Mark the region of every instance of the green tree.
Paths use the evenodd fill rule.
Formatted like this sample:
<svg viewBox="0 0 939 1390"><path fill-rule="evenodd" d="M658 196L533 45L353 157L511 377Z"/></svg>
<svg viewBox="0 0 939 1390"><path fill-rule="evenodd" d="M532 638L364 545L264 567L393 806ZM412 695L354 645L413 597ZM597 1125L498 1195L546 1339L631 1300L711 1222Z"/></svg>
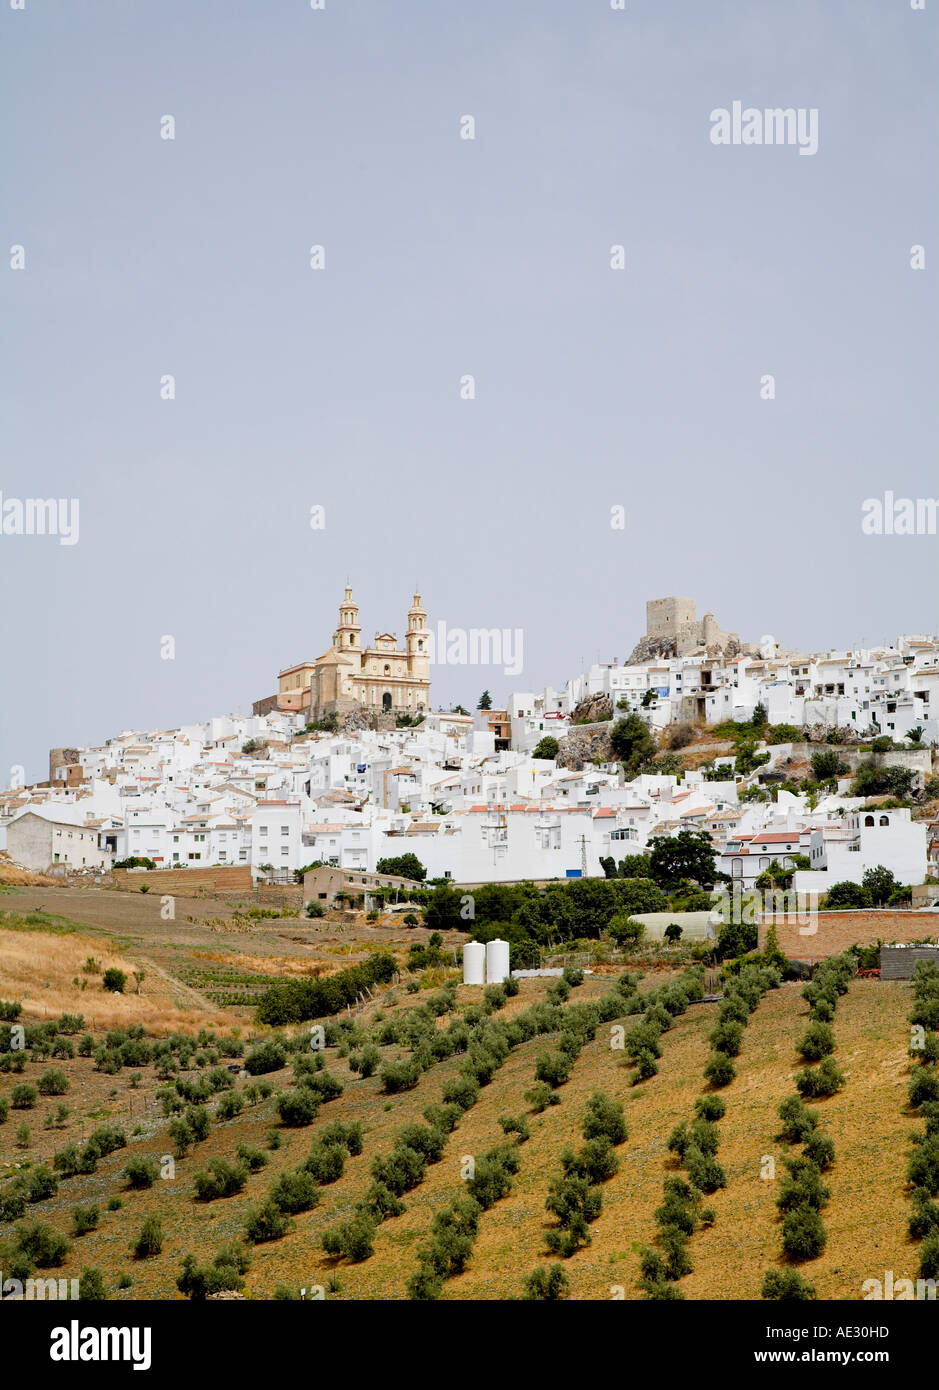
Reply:
<svg viewBox="0 0 939 1390"><path fill-rule="evenodd" d="M549 1266L540 1266L527 1275L524 1282L526 1301L555 1301L568 1298L570 1290L569 1281L561 1265L554 1264Z"/></svg>
<svg viewBox="0 0 939 1390"><path fill-rule="evenodd" d="M891 871L882 865L878 865L867 869L864 873L862 880L862 887L866 890L875 906L884 906L890 899L892 894L902 887L899 881Z"/></svg>
<svg viewBox="0 0 939 1390"><path fill-rule="evenodd" d="M616 913L611 919L609 925L609 935L617 945L636 944L642 937L645 930L644 924L629 917L628 913Z"/></svg>
<svg viewBox="0 0 939 1390"><path fill-rule="evenodd" d="M869 891L861 885L848 881L842 881L833 885L826 895L824 905L826 909L862 908L872 906L872 901Z"/></svg>
<svg viewBox="0 0 939 1390"><path fill-rule="evenodd" d="M488 690L484 690L480 697L476 708L481 711L489 711L492 707L492 702L490 694Z"/></svg>
<svg viewBox="0 0 939 1390"><path fill-rule="evenodd" d="M642 764L654 757L656 750L655 740L648 726L637 713L633 713L614 722L609 735L611 750L616 758L623 763L627 775L635 775Z"/></svg>
<svg viewBox="0 0 939 1390"><path fill-rule="evenodd" d="M782 864L776 859L772 859L767 869L762 872L755 880L755 888L762 890L769 889L774 890L778 888L788 889L791 885L796 869L811 869L811 861L807 856L800 854L792 854L790 863Z"/></svg>
<svg viewBox="0 0 939 1390"><path fill-rule="evenodd" d="M425 879L427 870L413 852L408 852L398 856L384 858L378 861L376 868L376 873L393 875L421 881Z"/></svg>
<svg viewBox="0 0 939 1390"><path fill-rule="evenodd" d="M108 1297L103 1276L100 1270L96 1268L84 1268L79 1278L78 1295L80 1301L105 1301Z"/></svg>
<svg viewBox="0 0 939 1390"><path fill-rule="evenodd" d="M668 888L677 885L682 879L691 879L706 887L712 886L715 880L716 866L715 854L710 835L705 832L694 832L683 829L677 836L657 838L651 850L650 863L652 877L661 887Z"/></svg>
<svg viewBox="0 0 939 1390"><path fill-rule="evenodd" d="M846 774L848 770L848 764L840 755L832 750L813 752L811 759L813 774L816 780L820 782L838 778Z"/></svg>
<svg viewBox="0 0 939 1390"><path fill-rule="evenodd" d="M545 735L538 743L533 750L531 755L533 759L543 759L552 760L557 757L559 746L558 740L549 735Z"/></svg>

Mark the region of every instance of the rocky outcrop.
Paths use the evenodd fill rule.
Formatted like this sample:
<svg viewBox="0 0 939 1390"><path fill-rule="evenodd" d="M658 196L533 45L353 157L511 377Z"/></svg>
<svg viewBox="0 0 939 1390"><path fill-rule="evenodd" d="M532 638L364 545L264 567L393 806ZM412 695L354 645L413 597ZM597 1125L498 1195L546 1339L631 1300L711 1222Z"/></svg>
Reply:
<svg viewBox="0 0 939 1390"><path fill-rule="evenodd" d="M602 723L572 728L569 733L560 739L556 761L558 767L577 771L582 770L587 763L597 764L614 760L609 739L610 723Z"/></svg>
<svg viewBox="0 0 939 1390"><path fill-rule="evenodd" d="M362 730L381 732L392 731L396 728L395 715L392 711L377 711L364 708L359 708L345 712L339 718L339 731L343 733L352 733Z"/></svg>
<svg viewBox="0 0 939 1390"><path fill-rule="evenodd" d="M579 703L571 713L569 721L571 725L587 722L607 721L613 718L613 705L611 700L607 695L597 694L586 698Z"/></svg>
<svg viewBox="0 0 939 1390"><path fill-rule="evenodd" d="M817 722L803 729L806 741L825 744L832 743L832 733L836 731L823 723ZM842 726L837 729L835 743L839 746L850 746L857 745L861 740L857 730L849 726Z"/></svg>
<svg viewBox="0 0 939 1390"><path fill-rule="evenodd" d="M638 642L627 660L626 665L636 665L647 664L656 660L671 658L677 656L676 643L673 639L645 636Z"/></svg>

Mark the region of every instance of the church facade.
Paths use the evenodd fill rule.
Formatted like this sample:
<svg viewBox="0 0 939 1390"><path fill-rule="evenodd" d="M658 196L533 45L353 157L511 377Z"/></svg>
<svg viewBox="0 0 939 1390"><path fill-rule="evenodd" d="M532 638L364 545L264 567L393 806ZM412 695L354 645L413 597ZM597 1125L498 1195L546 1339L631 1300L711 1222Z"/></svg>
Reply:
<svg viewBox="0 0 939 1390"><path fill-rule="evenodd" d="M306 713L314 721L332 713L341 714L358 709L387 713L416 715L430 710L430 636L419 592L408 611L404 651L399 649L396 634L379 632L372 647L362 647L358 605L353 600L351 587L347 585L331 647L313 662L304 662L279 672L277 707Z"/></svg>

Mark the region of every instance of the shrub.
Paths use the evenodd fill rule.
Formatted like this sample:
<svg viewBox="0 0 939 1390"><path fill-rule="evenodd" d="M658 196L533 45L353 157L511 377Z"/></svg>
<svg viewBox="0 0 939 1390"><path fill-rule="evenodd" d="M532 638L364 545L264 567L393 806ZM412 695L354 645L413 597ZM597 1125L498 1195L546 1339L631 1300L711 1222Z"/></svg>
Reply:
<svg viewBox="0 0 939 1390"><path fill-rule="evenodd" d="M918 1273L920 1279L939 1279L939 1233L933 1231L925 1237L920 1248L920 1264Z"/></svg>
<svg viewBox="0 0 939 1390"><path fill-rule="evenodd" d="M192 1132L185 1119L177 1117L172 1120L167 1128L168 1136L173 1143L175 1158L180 1159L185 1157L194 1140Z"/></svg>
<svg viewBox="0 0 939 1390"><path fill-rule="evenodd" d="M350 1156L356 1156L361 1154L364 1144L362 1123L355 1121L346 1123L336 1120L322 1127L316 1137L318 1143L325 1145L337 1145L345 1149Z"/></svg>
<svg viewBox="0 0 939 1390"><path fill-rule="evenodd" d="M576 1174L564 1175L550 1180L546 1209L558 1219L560 1229L547 1232L545 1239L549 1252L568 1258L582 1245L589 1242L588 1223L596 1219L602 1207L602 1194L583 1177Z"/></svg>
<svg viewBox="0 0 939 1390"><path fill-rule="evenodd" d="M443 1103L458 1105L463 1112L469 1109L477 1102L480 1089L479 1084L472 1077L461 1075L450 1079L444 1086L442 1095Z"/></svg>
<svg viewBox="0 0 939 1390"><path fill-rule="evenodd" d="M105 970L102 978L103 988L109 992L123 993L127 980L126 972L114 967Z"/></svg>
<svg viewBox="0 0 939 1390"><path fill-rule="evenodd" d="M775 1202L781 1211L790 1211L803 1205L819 1210L827 1204L830 1196L829 1190L822 1183L819 1169L810 1159L800 1158L786 1164L789 1170L782 1182Z"/></svg>
<svg viewBox="0 0 939 1390"><path fill-rule="evenodd" d="M38 1089L40 1094L45 1096L62 1095L69 1090L69 1082L66 1073L60 1069L49 1069L43 1073L38 1082Z"/></svg>
<svg viewBox="0 0 939 1390"><path fill-rule="evenodd" d="M163 1239L163 1231L161 1219L156 1214L150 1214L144 1219L139 1232L131 1247L134 1258L139 1259L149 1258L160 1253L162 1249Z"/></svg>
<svg viewBox="0 0 939 1390"><path fill-rule="evenodd" d="M808 1067L799 1072L795 1079L796 1086L801 1096L805 1098L826 1097L834 1094L844 1086L845 1077L832 1057L827 1056L815 1067Z"/></svg>
<svg viewBox="0 0 939 1390"><path fill-rule="evenodd" d="M720 1120L726 1112L725 1102L718 1096L709 1094L699 1097L695 1102L695 1112L702 1119L712 1122Z"/></svg>
<svg viewBox="0 0 939 1390"><path fill-rule="evenodd" d="M129 1160L122 1171L121 1176L125 1178L131 1188L136 1189L150 1188L159 1176L159 1166L155 1159L149 1156L135 1156Z"/></svg>
<svg viewBox="0 0 939 1390"><path fill-rule="evenodd" d="M660 1232L660 1240L666 1259L664 1272L667 1279L677 1280L692 1272L693 1265L687 1250L687 1234L673 1226L664 1226Z"/></svg>
<svg viewBox="0 0 939 1390"><path fill-rule="evenodd" d="M113 1212L120 1210L123 1206L123 1200L118 1196L111 1196L106 1203L106 1211Z"/></svg>
<svg viewBox="0 0 939 1390"><path fill-rule="evenodd" d="M13 1087L10 1098L10 1102L13 1109L30 1109L34 1107L38 1098L38 1093L36 1087L28 1083L20 1083Z"/></svg>
<svg viewBox="0 0 939 1390"><path fill-rule="evenodd" d="M907 1175L910 1182L916 1187L922 1187L933 1196L939 1196L939 1136L930 1135L925 1137L917 1137L914 1148L908 1161Z"/></svg>
<svg viewBox="0 0 939 1390"><path fill-rule="evenodd" d="M570 1290L569 1282L562 1266L557 1263L546 1267L540 1266L527 1275L524 1282L525 1299L529 1301L555 1301L568 1298Z"/></svg>
<svg viewBox="0 0 939 1390"><path fill-rule="evenodd" d="M801 1098L797 1096L790 1096L780 1103L777 1111L783 1123L781 1137L792 1144L805 1141L817 1125L818 1114L805 1106Z"/></svg>
<svg viewBox="0 0 939 1390"><path fill-rule="evenodd" d="M928 1192L922 1188L915 1188L912 1195L912 1204L913 1208L909 1222L909 1230L912 1238L919 1240L933 1231L939 1230L939 1205L931 1199Z"/></svg>
<svg viewBox="0 0 939 1390"><path fill-rule="evenodd" d="M257 1244L280 1238L287 1232L290 1224L288 1217L270 1198L260 1204L249 1208L245 1222L245 1237L251 1242Z"/></svg>
<svg viewBox="0 0 939 1390"><path fill-rule="evenodd" d="M259 1172L268 1162L268 1156L261 1150L242 1143L236 1148L236 1155L242 1165L246 1167L250 1173Z"/></svg>
<svg viewBox="0 0 939 1390"><path fill-rule="evenodd" d="M519 1161L516 1148L504 1145L487 1152L477 1163L474 1176L467 1181L466 1188L471 1198L484 1210L493 1205L510 1191L514 1174L518 1171Z"/></svg>
<svg viewBox="0 0 939 1390"><path fill-rule="evenodd" d="M803 1260L816 1258L824 1250L827 1239L827 1234L822 1220L818 1212L810 1206L796 1206L787 1212L783 1222L782 1241L785 1254L792 1260Z"/></svg>
<svg viewBox="0 0 939 1390"><path fill-rule="evenodd" d="M635 1070L631 1073L630 1081L633 1086L656 1075L658 1070L655 1053L650 1049L642 1048L634 1058Z"/></svg>
<svg viewBox="0 0 939 1390"><path fill-rule="evenodd" d="M39 1268L57 1267L61 1265L72 1247L63 1235L39 1222L34 1222L16 1229L16 1250L26 1256Z"/></svg>
<svg viewBox="0 0 939 1390"><path fill-rule="evenodd" d="M919 1065L914 1067L910 1077L908 1092L910 1105L917 1108L926 1102L939 1100L939 1072L929 1066Z"/></svg>
<svg viewBox="0 0 939 1390"><path fill-rule="evenodd" d="M210 1131L211 1122L208 1110L202 1105L188 1106L185 1115L185 1121L193 1137L194 1142L202 1142L207 1138Z"/></svg>
<svg viewBox="0 0 939 1390"><path fill-rule="evenodd" d="M829 1136L814 1128L804 1141L803 1154L816 1165L820 1171L824 1171L833 1164L835 1156L835 1145Z"/></svg>
<svg viewBox="0 0 939 1390"><path fill-rule="evenodd" d="M366 1211L360 1211L354 1218L324 1232L322 1240L324 1252L334 1257L343 1257L353 1262L360 1262L370 1257L374 1252L374 1239L377 1225L374 1220Z"/></svg>
<svg viewBox="0 0 939 1390"><path fill-rule="evenodd" d="M614 1146L624 1142L629 1135L623 1112L622 1102L611 1099L601 1092L594 1092L588 1100L585 1117L582 1127L582 1133L585 1140L606 1136Z"/></svg>
<svg viewBox="0 0 939 1390"><path fill-rule="evenodd" d="M397 1197L417 1186L424 1177L426 1161L422 1153L405 1146L396 1146L389 1155L377 1155L372 1163L370 1171L376 1182L383 1184Z"/></svg>
<svg viewBox="0 0 939 1390"><path fill-rule="evenodd" d="M761 1293L763 1299L780 1301L811 1300L816 1298L815 1286L809 1285L798 1272L793 1270L768 1270L764 1278Z"/></svg>
<svg viewBox="0 0 939 1390"><path fill-rule="evenodd" d="M318 1114L320 1106L319 1098L308 1086L284 1093L277 1098L278 1113L283 1124L289 1127L302 1127L311 1124Z"/></svg>
<svg viewBox="0 0 939 1390"><path fill-rule="evenodd" d="M560 1104L560 1097L545 1082L539 1082L524 1093L524 1098L535 1113L542 1113L548 1106Z"/></svg>
<svg viewBox="0 0 939 1390"><path fill-rule="evenodd" d="M198 1266L193 1255L185 1255L182 1270L175 1286L191 1300L202 1301L209 1295L225 1291L239 1291L245 1286L241 1276L248 1267L247 1255L239 1248L225 1247L215 1257L211 1265Z"/></svg>
<svg viewBox="0 0 939 1390"><path fill-rule="evenodd" d="M294 1214L309 1210L318 1204L321 1195L319 1186L311 1173L302 1169L297 1171L283 1173L270 1190L270 1199L283 1213Z"/></svg>
<svg viewBox="0 0 939 1390"><path fill-rule="evenodd" d="M721 1088L729 1084L736 1077L736 1071L732 1061L726 1053L718 1051L712 1053L704 1069L704 1075L707 1081L715 1088Z"/></svg>
<svg viewBox="0 0 939 1390"><path fill-rule="evenodd" d="M364 1077L372 1076L381 1064L382 1056L380 1049L373 1044L368 1044L358 1053L350 1054L349 1059L350 1069Z"/></svg>
<svg viewBox="0 0 939 1390"><path fill-rule="evenodd" d="M79 1276L78 1291L79 1301L106 1301L108 1297L103 1276L100 1270L96 1268L84 1268Z"/></svg>
<svg viewBox="0 0 939 1390"><path fill-rule="evenodd" d="M54 1196L58 1188L58 1180L54 1173L47 1166L39 1166L30 1173L26 1179L27 1191L27 1199L30 1204L42 1201Z"/></svg>
<svg viewBox="0 0 939 1390"><path fill-rule="evenodd" d="M654 1020L649 1018L650 1008L647 1012L647 1018L631 1026L624 1035L624 1045L627 1057L636 1062L641 1054L648 1052L655 1058L661 1057L660 1035L662 1030Z"/></svg>
<svg viewBox="0 0 939 1390"><path fill-rule="evenodd" d="M379 1073L382 1089L387 1094L394 1094L414 1088L420 1079L421 1069L417 1061L413 1058L386 1061L382 1066Z"/></svg>
<svg viewBox="0 0 939 1390"><path fill-rule="evenodd" d="M726 1175L721 1165L713 1155L703 1153L694 1144L686 1150L684 1161L690 1180L700 1191L710 1194L726 1185Z"/></svg>
<svg viewBox="0 0 939 1390"><path fill-rule="evenodd" d="M833 1052L835 1045L835 1038L831 1024L813 1020L809 1025L805 1033L797 1045L797 1051L807 1061L817 1061Z"/></svg>
<svg viewBox="0 0 939 1390"><path fill-rule="evenodd" d="M234 1164L220 1157L214 1157L209 1160L206 1169L196 1172L193 1179L195 1189L199 1200L207 1202L234 1195L243 1189L248 1175L247 1168L240 1164Z"/></svg>
<svg viewBox="0 0 939 1390"><path fill-rule="evenodd" d="M516 1133L520 1142L526 1142L530 1137L530 1129L524 1117L503 1115L498 1117L498 1123L506 1135Z"/></svg>
<svg viewBox="0 0 939 1390"><path fill-rule="evenodd" d="M244 1067L252 1076L270 1073L282 1069L286 1064L286 1051L282 1043L275 1039L268 1039L252 1048L246 1055L244 1059Z"/></svg>
<svg viewBox="0 0 939 1390"><path fill-rule="evenodd" d="M390 1217L398 1216L403 1213L406 1209L404 1204L383 1182L374 1182L367 1193L365 1206L378 1224Z"/></svg>
<svg viewBox="0 0 939 1390"><path fill-rule="evenodd" d="M463 1271L469 1258L478 1229L481 1207L473 1198L458 1198L448 1206L438 1211L433 1218L429 1241L418 1247L418 1256L422 1268L441 1281ZM427 1292L421 1292L419 1296L426 1297Z"/></svg>
<svg viewBox="0 0 939 1390"><path fill-rule="evenodd" d="M72 1210L72 1233L76 1238L84 1235L98 1227L100 1214L97 1205L82 1206L77 1204Z"/></svg>
<svg viewBox="0 0 939 1390"><path fill-rule="evenodd" d="M233 1119L241 1113L245 1106L245 1098L241 1092L233 1091L227 1091L221 1098L216 1109L216 1117L221 1120Z"/></svg>
<svg viewBox="0 0 939 1390"><path fill-rule="evenodd" d="M715 1052L724 1054L729 1057L734 1057L738 1055L741 1047L744 1029L743 1023L735 1020L726 1020L716 1024L709 1034L709 1041L712 1048Z"/></svg>
<svg viewBox="0 0 939 1390"><path fill-rule="evenodd" d="M395 958L387 953L374 953L362 964L321 979L300 979L280 981L268 987L258 1000L256 1015L259 1022L276 1025L299 1022L340 1012L348 1004L353 1003L363 987L390 980L398 968Z"/></svg>

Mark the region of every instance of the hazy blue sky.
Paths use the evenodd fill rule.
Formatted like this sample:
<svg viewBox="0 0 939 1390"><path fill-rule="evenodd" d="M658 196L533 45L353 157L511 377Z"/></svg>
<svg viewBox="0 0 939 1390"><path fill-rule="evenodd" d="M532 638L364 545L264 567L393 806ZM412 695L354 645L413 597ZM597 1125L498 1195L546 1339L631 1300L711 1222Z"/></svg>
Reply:
<svg viewBox="0 0 939 1390"><path fill-rule="evenodd" d="M360 605L364 636L403 628L415 582L434 625L522 628L526 669L510 682L491 669L443 667L434 675L435 704L561 682L591 660L625 656L643 631L646 598L687 593L741 635L815 649L938 628L937 537L864 537L860 502L873 495L937 496L937 188L936 13L893 0L628 0L625 13L600 0L329 0L323 13L298 0L91 0L69 5L27 0L25 11L0 10L4 350L0 487L5 497L78 497L80 543L0 534L0 784L13 763L43 777L49 745L98 742L124 728L165 727L238 708L273 690L276 670L327 647L347 575ZM819 150L810 158L791 147L713 147L709 112L733 104L818 108ZM26 271L7 269L13 244L26 246ZM326 246L326 271L309 269L310 245ZM926 270L910 270L911 245L926 245ZM311 505L326 506L326 530L309 529ZM626 271L608 268L614 243L626 246ZM760 400L762 374L776 375L776 400ZM477 399L459 399L464 373L476 376ZM476 141L459 139L460 117L475 117ZM176 400L159 399L164 373L176 376ZM175 636L176 660L160 660L162 635ZM616 503L628 510L624 531L609 527ZM159 138L165 114L176 118L175 141Z"/></svg>

